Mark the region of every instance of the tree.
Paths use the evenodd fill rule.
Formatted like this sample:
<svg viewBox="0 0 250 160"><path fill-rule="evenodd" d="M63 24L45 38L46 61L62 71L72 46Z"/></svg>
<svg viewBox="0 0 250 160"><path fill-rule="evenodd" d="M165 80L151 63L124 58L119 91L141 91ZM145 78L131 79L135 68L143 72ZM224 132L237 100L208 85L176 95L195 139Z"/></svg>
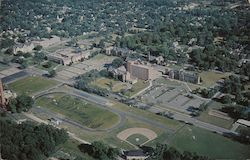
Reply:
<svg viewBox="0 0 250 160"><path fill-rule="evenodd" d="M33 98L24 94L22 94L18 96L14 99L11 99L9 105L9 107L12 113L13 111L13 113L17 112L19 113L23 111L27 111L33 106L34 100L32 99Z"/></svg>
<svg viewBox="0 0 250 160"><path fill-rule="evenodd" d="M9 103L9 107L12 113L16 113L17 111L17 107L16 109L17 105L17 100L15 99L11 99Z"/></svg>
<svg viewBox="0 0 250 160"><path fill-rule="evenodd" d="M105 42L104 44L105 40L103 39L101 39L98 45L99 48L104 48L105 46Z"/></svg>
<svg viewBox="0 0 250 160"><path fill-rule="evenodd" d="M34 50L38 51L42 50L43 47L40 45L38 45L34 47Z"/></svg>
<svg viewBox="0 0 250 160"><path fill-rule="evenodd" d="M222 97L222 103L226 104L230 104L231 102L231 97L228 95L226 95Z"/></svg>
<svg viewBox="0 0 250 160"><path fill-rule="evenodd" d="M115 68L117 68L123 65L124 64L124 60L121 58L117 58L112 61L112 66Z"/></svg>
<svg viewBox="0 0 250 160"><path fill-rule="evenodd" d="M107 69L104 69L100 71L99 74L103 77L109 77L109 71L108 73Z"/></svg>
<svg viewBox="0 0 250 160"><path fill-rule="evenodd" d="M117 155L119 154L119 150L115 148L113 148L101 142L97 141L96 141L91 144L92 145L87 144L83 144L79 145L79 148L82 152L87 153L94 158L102 160L105 160L116 159Z"/></svg>
<svg viewBox="0 0 250 160"><path fill-rule="evenodd" d="M45 60L46 55L42 52L35 52L34 59L35 62L39 64L42 62L43 62L44 58Z"/></svg>
<svg viewBox="0 0 250 160"><path fill-rule="evenodd" d="M9 55L13 55L14 54L14 50L13 47L11 47L7 49L4 53Z"/></svg>
<svg viewBox="0 0 250 160"><path fill-rule="evenodd" d="M1 147L1 158L5 159L14 160L40 160L47 159L55 150L56 146L64 143L68 139L68 135L66 131L58 129L52 126L43 124L39 125L35 125L34 123L30 122L25 122L21 124L18 124L13 121L6 120L0 117L0 123L1 129L0 131L1 135L1 139L0 143Z"/></svg>

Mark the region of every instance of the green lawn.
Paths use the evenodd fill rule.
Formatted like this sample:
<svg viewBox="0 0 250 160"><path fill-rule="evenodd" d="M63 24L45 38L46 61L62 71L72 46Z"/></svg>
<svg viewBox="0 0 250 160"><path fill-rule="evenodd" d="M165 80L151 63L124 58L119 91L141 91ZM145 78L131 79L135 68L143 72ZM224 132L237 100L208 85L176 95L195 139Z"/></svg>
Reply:
<svg viewBox="0 0 250 160"><path fill-rule="evenodd" d="M70 139L69 139L63 144L61 144L58 148L57 146L58 150L50 157L54 157L60 159L60 158L63 159L74 160L76 156L77 157L81 157L85 159L86 160L93 160L95 159L91 157L87 154L83 153L79 150L78 145L79 145L81 144L77 141Z"/></svg>
<svg viewBox="0 0 250 160"><path fill-rule="evenodd" d="M201 113L202 114L198 117L196 118L204 122L210 123L221 127L229 129L231 128L234 121L233 119L228 120L224 119L214 116L208 114L209 110L214 109L218 110L218 109L222 108L223 104L222 104L218 102L212 101L208 106L207 110Z"/></svg>
<svg viewBox="0 0 250 160"><path fill-rule="evenodd" d="M131 143L135 145L140 145L146 142L147 140L148 142L148 138L140 134L134 134L130 136L126 139L126 140Z"/></svg>
<svg viewBox="0 0 250 160"><path fill-rule="evenodd" d="M166 143L169 139L170 138L172 133L167 130L163 130L163 129L140 121L130 117L126 117L126 122L122 127L118 128L115 129L111 132L103 136L101 140L108 144L111 144L120 148L125 149L135 149L134 146L133 146L128 143L117 138L117 134L118 134L126 129L131 128L137 127L142 128L147 128L153 131L157 134L157 138L152 141L149 142L145 145L154 147L157 143ZM133 144L136 144L135 140L135 136L136 137L142 138L140 142L137 144L140 144L146 141L148 139L142 135L139 135L135 134L128 137Z"/></svg>
<svg viewBox="0 0 250 160"><path fill-rule="evenodd" d="M45 51L52 53L60 49L64 49L68 47L64 45L66 44L60 44L58 45L53 45L45 49Z"/></svg>
<svg viewBox="0 0 250 160"><path fill-rule="evenodd" d="M134 84L133 83L132 89L128 90L125 94L126 96L130 97L134 95L142 90L148 86L149 86L149 82L141 81L143 80L138 80L138 82Z"/></svg>
<svg viewBox="0 0 250 160"><path fill-rule="evenodd" d="M171 141L170 145L174 147L175 147L181 151L186 151L195 152L200 155L203 155L218 159L245 159L250 157L250 146L245 145L241 144L238 142L233 141L220 135L210 132L206 130L202 129L192 126L186 126L180 130L174 137Z"/></svg>
<svg viewBox="0 0 250 160"><path fill-rule="evenodd" d="M98 79L90 84L93 84L91 85L97 86L101 88L106 88L104 89L112 90L114 92L119 92L121 90L126 88L128 86L124 83L113 79L105 78L102 78Z"/></svg>
<svg viewBox="0 0 250 160"><path fill-rule="evenodd" d="M66 116L75 121L81 123L81 124L90 128L95 128L102 129L109 128L116 124L119 120L119 116L107 110L100 108L94 104L78 98L64 94L53 94L46 96L37 99L36 104L38 106L46 107L47 108L54 112L59 113Z"/></svg>
<svg viewBox="0 0 250 160"><path fill-rule="evenodd" d="M41 77L35 76L31 77L28 77L14 82L10 84L9 83L9 88L14 91L18 94L24 93L30 95L34 94L34 93L42 91L50 88L58 84L58 82L53 80Z"/></svg>
<svg viewBox="0 0 250 160"><path fill-rule="evenodd" d="M200 76L202 80L202 84L201 85L205 87L209 87L213 85L219 80L223 78L227 77L231 74L229 73L219 73L211 71L204 71L200 73Z"/></svg>
<svg viewBox="0 0 250 160"><path fill-rule="evenodd" d="M155 80L157 83L162 84L174 85L179 86L177 85L181 85L181 83L173 80L171 80L164 78L159 78Z"/></svg>

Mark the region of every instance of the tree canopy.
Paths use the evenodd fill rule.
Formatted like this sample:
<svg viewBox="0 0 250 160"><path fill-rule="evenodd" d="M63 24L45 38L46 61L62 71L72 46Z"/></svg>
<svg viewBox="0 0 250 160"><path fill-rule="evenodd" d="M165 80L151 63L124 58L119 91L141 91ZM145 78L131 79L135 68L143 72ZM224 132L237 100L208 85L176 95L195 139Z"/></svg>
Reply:
<svg viewBox="0 0 250 160"><path fill-rule="evenodd" d="M42 124L40 125L36 125L30 122L26 122L21 124L17 124L11 121L0 119L0 124L1 128L0 133L1 154L1 158L11 160L42 160L51 155L55 150L56 146L65 142L69 138L65 130L57 129L51 126Z"/></svg>

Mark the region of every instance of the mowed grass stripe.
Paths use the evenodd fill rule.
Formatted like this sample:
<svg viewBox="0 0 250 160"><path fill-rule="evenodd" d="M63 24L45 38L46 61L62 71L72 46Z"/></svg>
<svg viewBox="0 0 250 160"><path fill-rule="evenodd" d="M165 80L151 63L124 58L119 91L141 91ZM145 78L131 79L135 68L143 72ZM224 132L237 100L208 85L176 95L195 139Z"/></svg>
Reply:
<svg viewBox="0 0 250 160"><path fill-rule="evenodd" d="M54 95L50 95L38 98L36 102L36 105L50 109L51 111L59 113L87 127L95 129L104 129L112 127L115 124L119 121L119 116L107 110L99 108L99 107L94 104L78 98L69 95L61 94L52 94Z"/></svg>

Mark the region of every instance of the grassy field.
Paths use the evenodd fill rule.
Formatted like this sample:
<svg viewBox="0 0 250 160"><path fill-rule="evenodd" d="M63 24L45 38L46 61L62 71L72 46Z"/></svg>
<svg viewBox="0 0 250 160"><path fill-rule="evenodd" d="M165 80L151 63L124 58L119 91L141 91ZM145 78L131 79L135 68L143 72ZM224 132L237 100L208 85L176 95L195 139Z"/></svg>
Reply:
<svg viewBox="0 0 250 160"><path fill-rule="evenodd" d="M64 49L68 47L64 45L66 44L63 43L62 44L50 46L50 47L45 49L45 51L50 52L51 52L51 53L56 51L60 49Z"/></svg>
<svg viewBox="0 0 250 160"><path fill-rule="evenodd" d="M86 160L93 160L95 159L91 157L87 154L82 153L79 149L78 146L79 144L80 146L80 143L74 140L70 139L68 139L65 143L59 146L57 151L52 155L50 156L52 157L60 159L61 157L61 159L74 160L76 156L77 157L81 157L85 159Z"/></svg>
<svg viewBox="0 0 250 160"><path fill-rule="evenodd" d="M155 80L157 83L162 84L175 85L176 86L181 85L181 83L176 81L167 79L165 78L159 78Z"/></svg>
<svg viewBox="0 0 250 160"><path fill-rule="evenodd" d="M245 159L250 157L250 146L244 145L237 142L231 140L220 135L192 126L186 126L180 130L174 137L171 141L170 145L177 148L178 150L182 151L186 151L195 152L200 155L203 155L218 159Z"/></svg>
<svg viewBox="0 0 250 160"><path fill-rule="evenodd" d="M213 85L219 80L223 78L225 78L229 76L231 74L229 73L220 73L209 71L204 71L200 73L200 76L202 80L202 84L201 85L205 87L209 87Z"/></svg>
<svg viewBox="0 0 250 160"><path fill-rule="evenodd" d="M14 82L10 84L9 83L9 88L14 91L18 94L24 93L30 95L34 94L34 93L48 89L58 84L58 82L53 80L41 77L37 77L33 76L35 77L28 77Z"/></svg>
<svg viewBox="0 0 250 160"><path fill-rule="evenodd" d="M128 86L124 83L113 79L103 78L99 78L101 79L98 79L94 82L90 83L95 86L96 86L110 90L112 90L114 92L119 92L121 90L126 88Z"/></svg>
<svg viewBox="0 0 250 160"><path fill-rule="evenodd" d="M121 140L117 138L117 134L125 130L125 129L137 127L142 128L147 128L153 131L157 134L157 138L154 140L146 144L153 147L157 144L155 143L166 143L169 139L171 136L172 132L170 132L167 130L163 130L163 129L137 120L133 118L127 117L126 120L126 122L122 127L115 129L107 135L103 135L103 137L102 139L105 143L114 145L124 149L135 149L134 146L132 146L126 142ZM133 144L135 144L135 138L133 134L132 136L128 137L132 139L129 140L133 141ZM140 136L139 134L139 138L142 138L144 140L140 142L146 141L147 138L146 137L143 138L141 134Z"/></svg>
<svg viewBox="0 0 250 160"><path fill-rule="evenodd" d="M234 119L228 120L224 119L210 115L208 114L209 110L213 109L217 109L217 110L221 108L223 104L214 101L210 103L206 111L202 112L200 116L196 118L204 122L210 123L221 127L229 129L231 128L234 121L232 120Z"/></svg>
<svg viewBox="0 0 250 160"><path fill-rule="evenodd" d="M148 86L149 86L149 82L141 81L143 80L138 80L138 82L134 84L133 83L132 89L127 91L125 94L125 96L131 97L132 96L139 92Z"/></svg>
<svg viewBox="0 0 250 160"><path fill-rule="evenodd" d="M119 116L107 110L102 109L97 106L94 104L78 98L76 97L71 96L63 94L52 94L54 95L50 95L42 97L38 99L37 98L36 105L39 106L45 107L47 108L54 112L59 113L68 117L77 122L81 123L81 124L90 128L94 128L103 129L112 127L115 124L119 121Z"/></svg>
<svg viewBox="0 0 250 160"><path fill-rule="evenodd" d="M126 139L126 140L131 143L137 146L138 145L140 145L146 142L147 140L148 142L148 138L140 134L134 134L130 136Z"/></svg>

